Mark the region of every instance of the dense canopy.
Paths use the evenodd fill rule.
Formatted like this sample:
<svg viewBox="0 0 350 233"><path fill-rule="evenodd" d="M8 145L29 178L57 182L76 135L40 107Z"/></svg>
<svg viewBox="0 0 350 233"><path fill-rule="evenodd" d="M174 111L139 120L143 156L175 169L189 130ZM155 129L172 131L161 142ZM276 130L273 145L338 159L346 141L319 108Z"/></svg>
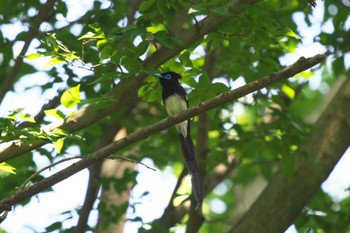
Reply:
<svg viewBox="0 0 350 233"><path fill-rule="evenodd" d="M31 202L49 192L56 204L65 202L56 189L56 184L70 184L68 193L79 193L81 202L45 222L45 227L32 225L28 232L123 232L125 223L134 230L140 232L285 232L288 228L303 232L350 232L348 221L350 209L348 195L337 200L322 190L321 186L350 145L350 94L349 68L350 32L349 1L304 1L216 0L195 1L129 0L39 1L2 0L0 7L0 191L1 231L26 228L8 220L17 213L16 207L29 208ZM181 154L178 137L174 124L191 118L191 132L196 148L196 155L205 198L202 209L195 212L190 179ZM182 75L181 83L187 91L190 109L168 119L161 98L161 86L155 74L173 70ZM87 168L80 183L88 183L86 190L76 190L72 175Z"/></svg>

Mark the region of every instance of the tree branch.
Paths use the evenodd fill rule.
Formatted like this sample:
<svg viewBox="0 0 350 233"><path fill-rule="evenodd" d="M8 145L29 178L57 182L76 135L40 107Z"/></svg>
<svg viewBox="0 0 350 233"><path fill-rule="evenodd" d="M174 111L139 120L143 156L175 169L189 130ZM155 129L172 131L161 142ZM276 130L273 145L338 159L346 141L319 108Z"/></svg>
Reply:
<svg viewBox="0 0 350 233"><path fill-rule="evenodd" d="M350 144L350 111L348 111L350 99L350 81L348 78L330 103L317 122L313 126L308 144L301 148L296 159L295 171L292 177L286 177L281 170L278 172L252 206L238 222L232 228L229 232L237 232L241 233L256 232L262 233L279 232L283 232L292 224L303 209L319 189L322 183L329 175ZM278 221L271 221L271 219L275 219L278 215Z"/></svg>
<svg viewBox="0 0 350 233"><path fill-rule="evenodd" d="M143 81L147 74L141 74L133 78L122 79L111 91L108 95L113 97L116 100L112 102L104 109L97 108L92 104L86 108L79 111L74 115L70 117L63 122L50 124L44 128L49 131L60 128L68 132L74 132L90 125L94 123L120 108L127 106L138 98L137 93L138 89L143 85ZM226 22L228 17L220 16L208 16L193 27L183 32L176 36L177 40L182 41L182 46L176 45L171 49L163 47L161 48L150 56L144 61L144 66L147 68L154 68L158 67L166 61L174 56L197 41L203 38L203 36L217 30L220 26ZM13 141L0 144L0 162L6 161L24 153L38 148L47 143L47 141L41 140L37 140L29 144L22 142ZM240 5L254 4L260 0L232 0L225 6L237 15L246 9Z"/></svg>
<svg viewBox="0 0 350 233"><path fill-rule="evenodd" d="M0 212L7 210L12 206L54 185L76 173L84 169L118 151L132 144L142 140L152 135L178 123L204 112L217 107L265 87L271 84L293 76L298 73L303 71L316 65L323 61L325 57L322 55L317 55L307 59L303 57L293 64L273 74L235 89L226 93L220 94L220 95L191 108L175 116L167 118L142 129L138 130L131 134L100 149L88 155L83 159L49 177L18 193L9 198L3 199L0 203Z"/></svg>

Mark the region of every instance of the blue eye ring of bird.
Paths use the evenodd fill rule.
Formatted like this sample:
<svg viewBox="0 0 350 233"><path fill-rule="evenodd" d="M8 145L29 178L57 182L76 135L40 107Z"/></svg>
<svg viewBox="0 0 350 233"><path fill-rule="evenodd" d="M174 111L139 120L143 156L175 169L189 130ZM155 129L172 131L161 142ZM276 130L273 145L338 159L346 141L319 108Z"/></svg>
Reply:
<svg viewBox="0 0 350 233"><path fill-rule="evenodd" d="M167 74L163 77L168 80L172 78L173 77L169 74Z"/></svg>

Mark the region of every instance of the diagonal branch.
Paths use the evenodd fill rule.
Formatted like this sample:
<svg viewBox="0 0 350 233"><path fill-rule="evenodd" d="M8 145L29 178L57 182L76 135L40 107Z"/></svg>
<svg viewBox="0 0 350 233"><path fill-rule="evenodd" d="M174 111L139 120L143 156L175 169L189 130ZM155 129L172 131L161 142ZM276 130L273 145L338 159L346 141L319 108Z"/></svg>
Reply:
<svg viewBox="0 0 350 233"><path fill-rule="evenodd" d="M116 99L103 109L97 108L93 104L84 109L81 110L74 115L70 117L63 122L51 124L44 128L46 130L52 130L60 128L68 132L74 132L84 128L94 123L120 108L124 107L137 99L137 90L143 85L143 81L147 74L140 74L133 78L123 79L119 82L117 86L113 88L109 94L109 95ZM166 61L193 44L197 41L203 38L203 36L215 31L227 21L228 17L224 16L208 16L190 29L184 31L175 36L177 40L182 41L181 45L175 45L174 48L170 49L163 47L143 61L146 68L154 68L158 67ZM47 141L41 140L35 140L31 144L23 143L17 143L16 141L8 142L0 144L0 162L4 162L22 154L38 148L47 143ZM233 14L238 14L245 10L244 5L257 3L260 0L231 0L226 6Z"/></svg>
<svg viewBox="0 0 350 233"><path fill-rule="evenodd" d="M260 79L213 98L189 109L175 116L167 118L142 129L138 130L131 134L100 149L91 154L88 155L83 159L76 163L35 184L27 189L17 193L11 197L0 201L0 212L10 209L10 207L56 184L78 172L94 164L112 154L130 145L140 141L152 135L178 123L211 109L216 108L241 97L265 87L271 84L293 76L322 62L326 58L322 55L316 55L316 56L309 58L302 57L295 63L273 74Z"/></svg>

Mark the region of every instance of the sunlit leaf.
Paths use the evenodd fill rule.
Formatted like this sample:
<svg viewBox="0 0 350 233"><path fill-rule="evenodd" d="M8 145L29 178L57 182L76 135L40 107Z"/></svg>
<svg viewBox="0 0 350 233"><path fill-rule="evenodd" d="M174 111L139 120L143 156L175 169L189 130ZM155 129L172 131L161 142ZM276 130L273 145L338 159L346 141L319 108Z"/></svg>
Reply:
<svg viewBox="0 0 350 233"><path fill-rule="evenodd" d="M57 152L60 153L62 149L64 144L64 139L62 138L58 138L60 139L55 140L52 142Z"/></svg>
<svg viewBox="0 0 350 233"><path fill-rule="evenodd" d="M295 93L294 89L293 89L287 85L284 84L282 87L282 90L285 95L290 99L294 99L295 95Z"/></svg>
<svg viewBox="0 0 350 233"><path fill-rule="evenodd" d="M65 131L61 129L55 129L54 131L50 132L50 135L55 135L53 136L62 137L67 136L70 134Z"/></svg>
<svg viewBox="0 0 350 233"><path fill-rule="evenodd" d="M88 32L82 36L78 38L78 40L87 39L89 39L94 38L95 34L96 33L90 32Z"/></svg>
<svg viewBox="0 0 350 233"><path fill-rule="evenodd" d="M304 71L300 73L299 73L293 77L297 78L303 78L308 79L314 76L315 74L314 72L310 71L306 70L308 71Z"/></svg>
<svg viewBox="0 0 350 233"><path fill-rule="evenodd" d="M18 119L17 118L17 114L13 114L15 113L11 114L7 116L6 116L3 118L14 120Z"/></svg>
<svg viewBox="0 0 350 233"><path fill-rule="evenodd" d="M104 39L105 37L105 35L103 31L99 25L97 24L91 24L88 26L94 30L94 32L88 32L84 35L78 38L78 40L87 39Z"/></svg>
<svg viewBox="0 0 350 233"><path fill-rule="evenodd" d="M24 57L29 60L33 60L41 57L41 54L39 53L35 53L31 54Z"/></svg>
<svg viewBox="0 0 350 233"><path fill-rule="evenodd" d="M28 114L24 113L24 114L19 115L19 119L29 122L35 123L35 121L34 117L33 117Z"/></svg>
<svg viewBox="0 0 350 233"><path fill-rule="evenodd" d="M52 57L48 62L43 68L45 69L56 65L63 62L67 62L66 61L58 57Z"/></svg>
<svg viewBox="0 0 350 233"><path fill-rule="evenodd" d="M4 171L9 173L16 174L15 169L17 169L13 167L4 162L1 162L0 165L0 170Z"/></svg>
<svg viewBox="0 0 350 233"><path fill-rule="evenodd" d="M287 29L289 29L287 33L286 34L287 36L292 37L298 39L303 39L301 37L292 30L289 28Z"/></svg>
<svg viewBox="0 0 350 233"><path fill-rule="evenodd" d="M71 108L77 105L80 101L80 84L67 90L63 93L60 100L62 105L63 105L68 108Z"/></svg>
<svg viewBox="0 0 350 233"><path fill-rule="evenodd" d="M302 39L299 35L295 33L292 29L288 28L284 28L279 30L278 29L277 35L284 37L291 37L297 39Z"/></svg>
<svg viewBox="0 0 350 233"><path fill-rule="evenodd" d="M50 110L45 110L44 112L47 116L51 116L56 118L59 119L64 119L65 117L64 115L60 110L56 109L48 109Z"/></svg>
<svg viewBox="0 0 350 233"><path fill-rule="evenodd" d="M63 58L67 60L72 61L79 59L80 57L74 54L76 53L73 52L69 52L71 53L59 53L59 55L63 57Z"/></svg>

